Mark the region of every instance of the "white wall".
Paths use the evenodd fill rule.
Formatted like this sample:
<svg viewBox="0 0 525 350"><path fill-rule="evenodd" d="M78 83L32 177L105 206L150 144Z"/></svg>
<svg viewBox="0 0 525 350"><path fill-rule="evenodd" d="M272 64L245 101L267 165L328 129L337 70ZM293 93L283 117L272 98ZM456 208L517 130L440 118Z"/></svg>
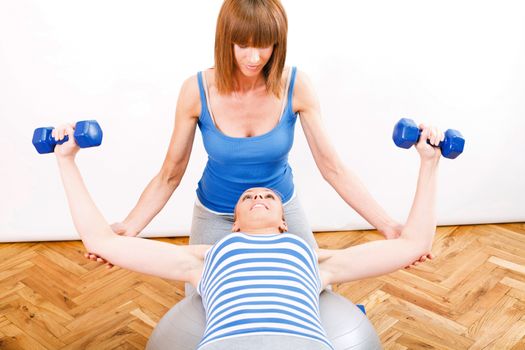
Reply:
<svg viewBox="0 0 525 350"><path fill-rule="evenodd" d="M401 116L461 130L467 140L464 154L455 160L442 160L438 210L439 224L458 224L525 221L525 140L525 6L522 1L334 1L283 1L290 19L288 65L295 65L309 74L319 93L325 124L341 157L361 178L378 202L396 219L404 221L410 207L418 166L416 151L397 149L391 139L392 126ZM169 141L177 96L184 79L213 64L214 27L221 1L64 1L9 0L0 2L0 116L3 130L0 142L0 241L78 239L69 216L53 155L38 155L31 144L33 128L86 119L98 119L105 132L102 147L81 151L78 161L94 198L110 223L124 219L146 185L160 168ZM298 189L314 230L368 229L369 225L347 206L320 177L298 123L295 144L290 157ZM196 184L206 160L199 132L189 167L177 192L145 231L145 235L188 235Z"/></svg>

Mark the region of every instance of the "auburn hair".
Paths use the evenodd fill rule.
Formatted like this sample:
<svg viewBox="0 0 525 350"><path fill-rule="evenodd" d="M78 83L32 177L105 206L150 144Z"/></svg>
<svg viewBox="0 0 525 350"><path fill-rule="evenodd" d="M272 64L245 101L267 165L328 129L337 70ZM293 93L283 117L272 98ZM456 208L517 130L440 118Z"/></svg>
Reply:
<svg viewBox="0 0 525 350"><path fill-rule="evenodd" d="M234 52L234 43L241 46L264 47L273 46L273 51L269 60L263 68L263 73L267 91L274 94L279 98L281 91L281 79L286 59L287 37L288 26L286 13L279 0L225 0L220 11L217 22L215 42L215 78L218 91L222 94L228 94L234 91L233 74L236 68Z"/></svg>

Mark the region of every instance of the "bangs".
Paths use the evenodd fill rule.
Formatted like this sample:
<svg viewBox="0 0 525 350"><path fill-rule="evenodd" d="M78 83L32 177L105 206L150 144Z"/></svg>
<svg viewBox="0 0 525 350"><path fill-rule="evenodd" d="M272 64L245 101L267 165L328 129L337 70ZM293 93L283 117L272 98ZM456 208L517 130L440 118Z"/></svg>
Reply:
<svg viewBox="0 0 525 350"><path fill-rule="evenodd" d="M237 16L233 16L231 26L232 30L231 35L231 41L236 44L243 46L249 46L261 48L272 46L278 42L282 29L273 15L267 11L268 9L262 7L258 7L247 13L242 14L238 13Z"/></svg>

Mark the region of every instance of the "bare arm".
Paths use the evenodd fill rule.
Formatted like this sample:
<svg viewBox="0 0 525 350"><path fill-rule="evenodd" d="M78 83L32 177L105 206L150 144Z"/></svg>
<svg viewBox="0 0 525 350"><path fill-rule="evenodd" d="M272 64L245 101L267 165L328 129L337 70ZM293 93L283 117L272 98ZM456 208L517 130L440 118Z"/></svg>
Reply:
<svg viewBox="0 0 525 350"><path fill-rule="evenodd" d="M174 127L168 151L160 171L149 183L141 195L137 203L123 222L126 235L136 235L142 231L149 223L162 209L178 186L185 172L191 154L198 117L200 113L200 100L198 88L197 78L194 76L185 81L180 92L177 104Z"/></svg>
<svg viewBox="0 0 525 350"><path fill-rule="evenodd" d="M422 157L416 191L411 209L406 223L399 238L394 240L388 240L376 241L351 247L341 250L319 250L319 256L321 272L325 284L337 283L377 276L389 273L404 267L422 255L430 251L436 227L436 217L435 210L437 179L440 150L425 144L430 131L427 127L423 132L417 146ZM439 140L435 139L432 144L437 144Z"/></svg>
<svg viewBox="0 0 525 350"><path fill-rule="evenodd" d="M309 79L303 72L298 72L293 103L294 107L300 114L302 127L315 161L323 177L347 203L372 225L384 234L386 238L393 238L400 234L401 225L391 218L375 200L355 173L345 166L339 157L330 140L329 136L324 128L321 118L320 104Z"/></svg>
<svg viewBox="0 0 525 350"><path fill-rule="evenodd" d="M119 266L135 271L164 278L192 282L196 282L198 272L202 265L202 246L187 247L134 237L119 236L113 232L91 198L82 178L74 159L78 149L73 137L73 126L67 126L62 128L66 130L65 134L71 135L69 141L56 147L55 152L62 180L74 225L84 244L88 250ZM64 136L64 130L59 133Z"/></svg>

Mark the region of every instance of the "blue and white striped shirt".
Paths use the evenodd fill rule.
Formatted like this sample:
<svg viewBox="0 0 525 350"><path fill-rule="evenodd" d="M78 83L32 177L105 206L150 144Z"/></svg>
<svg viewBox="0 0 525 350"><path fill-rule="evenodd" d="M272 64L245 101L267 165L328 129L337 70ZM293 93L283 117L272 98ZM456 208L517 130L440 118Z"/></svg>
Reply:
<svg viewBox="0 0 525 350"><path fill-rule="evenodd" d="M302 337L320 342L333 349L321 324L319 308L319 295L322 288L316 252L300 237L288 233L267 235L249 235L242 233L232 233L218 242L206 253L203 271L197 290L201 296L206 314L206 326L203 338L199 344L199 348L211 342L246 335L275 334Z"/></svg>

